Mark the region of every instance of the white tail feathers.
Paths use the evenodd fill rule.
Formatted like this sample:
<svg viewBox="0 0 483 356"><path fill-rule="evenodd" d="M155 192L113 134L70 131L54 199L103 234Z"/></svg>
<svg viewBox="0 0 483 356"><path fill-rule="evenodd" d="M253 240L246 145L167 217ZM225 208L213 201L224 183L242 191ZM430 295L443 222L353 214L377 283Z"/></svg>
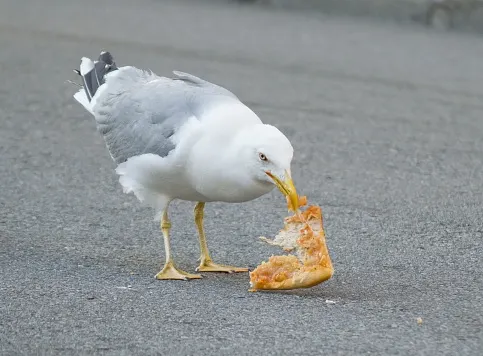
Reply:
<svg viewBox="0 0 483 356"><path fill-rule="evenodd" d="M88 98L85 90L84 91L84 88L81 89L73 95L73 96L77 102L78 101L86 110L92 114L93 114L92 107L91 103Z"/></svg>

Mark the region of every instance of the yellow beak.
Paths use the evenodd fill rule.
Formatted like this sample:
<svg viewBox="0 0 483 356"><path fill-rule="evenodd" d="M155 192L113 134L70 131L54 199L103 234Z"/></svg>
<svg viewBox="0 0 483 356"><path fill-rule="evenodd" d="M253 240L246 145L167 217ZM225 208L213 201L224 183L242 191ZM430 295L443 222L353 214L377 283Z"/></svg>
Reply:
<svg viewBox="0 0 483 356"><path fill-rule="evenodd" d="M292 179L289 173L285 170L285 180L283 181L278 177L274 175L271 172L267 171L265 173L273 180L275 184L282 193L286 196L290 203L293 211L297 211L299 207L298 195Z"/></svg>

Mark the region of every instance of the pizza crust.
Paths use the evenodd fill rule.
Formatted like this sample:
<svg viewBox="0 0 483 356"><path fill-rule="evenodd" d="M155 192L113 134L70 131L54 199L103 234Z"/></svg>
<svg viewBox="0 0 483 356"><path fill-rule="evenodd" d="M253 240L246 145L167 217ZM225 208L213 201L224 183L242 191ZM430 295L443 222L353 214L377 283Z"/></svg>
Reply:
<svg viewBox="0 0 483 356"><path fill-rule="evenodd" d="M322 213L320 207L311 204L303 211L298 211L292 216L285 218L285 226L273 240L262 237L261 239L267 243L279 246L287 252L294 251L296 255L292 254L281 256L271 256L267 262L262 262L254 271L250 272L250 291L265 290L285 290L311 287L321 283L331 278L334 271L327 247L323 225ZM301 205L305 205L307 201L305 197L300 197Z"/></svg>

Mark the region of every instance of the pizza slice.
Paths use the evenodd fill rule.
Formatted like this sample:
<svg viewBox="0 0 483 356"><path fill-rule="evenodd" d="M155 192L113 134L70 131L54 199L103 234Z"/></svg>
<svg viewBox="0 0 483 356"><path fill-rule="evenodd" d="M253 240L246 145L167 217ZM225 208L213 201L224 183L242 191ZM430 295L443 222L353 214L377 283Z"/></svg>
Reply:
<svg viewBox="0 0 483 356"><path fill-rule="evenodd" d="M327 247L323 225L322 213L320 207L311 205L302 211L296 210L294 215L286 218L284 227L273 240L261 237L262 240L272 245L280 246L287 252L295 251L296 255L271 256L267 262L262 262L254 271L250 272L250 291L267 290L285 290L311 287L321 283L331 278L334 271ZM307 200L302 196L299 200L301 206L307 205ZM288 200L288 210L294 210Z"/></svg>

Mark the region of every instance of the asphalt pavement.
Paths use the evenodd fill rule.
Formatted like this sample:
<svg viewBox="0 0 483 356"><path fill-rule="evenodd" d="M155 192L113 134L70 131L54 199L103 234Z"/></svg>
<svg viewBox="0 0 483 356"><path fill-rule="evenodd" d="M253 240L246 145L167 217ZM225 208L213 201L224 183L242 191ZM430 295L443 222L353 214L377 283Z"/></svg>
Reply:
<svg viewBox="0 0 483 356"><path fill-rule="evenodd" d="M483 70L483 43L478 35L437 32L418 27L281 10L226 1L122 0L46 1L2 0L0 10L0 355L455 355L483 355ZM123 195L109 155L91 117L72 97L77 88L65 80L78 80L73 72L82 56L96 57L102 48L111 51L119 65L133 65L169 76L174 69L188 72L231 89L266 122L276 125L290 138L296 151L292 171L299 192L323 208L328 244L335 269L333 279L312 289L270 293L249 293L249 274L205 274L203 279L185 282L154 280L164 256L161 236L150 209L142 207L132 195ZM278 250L259 242L259 235L272 236L280 229L286 212L283 196L277 191L245 204L207 204L206 229L213 257L219 262L253 268ZM178 202L171 209L174 257L181 267L192 272L200 257L190 203Z"/></svg>

